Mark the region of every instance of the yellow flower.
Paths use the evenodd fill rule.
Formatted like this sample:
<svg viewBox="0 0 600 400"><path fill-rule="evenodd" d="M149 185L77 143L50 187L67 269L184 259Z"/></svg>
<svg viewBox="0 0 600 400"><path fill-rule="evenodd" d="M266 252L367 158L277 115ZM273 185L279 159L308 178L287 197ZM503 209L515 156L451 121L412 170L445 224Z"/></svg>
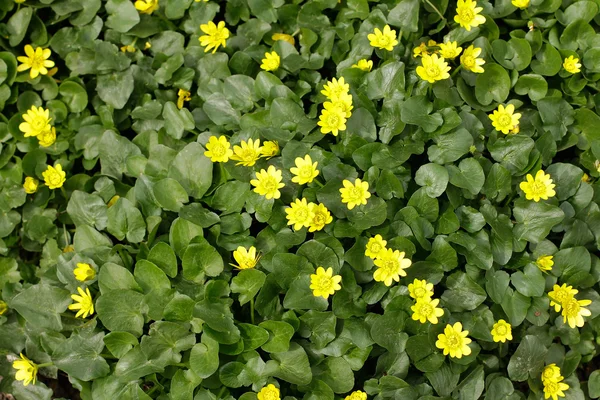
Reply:
<svg viewBox="0 0 600 400"><path fill-rule="evenodd" d="M543 371L541 377L542 382L546 385L546 382L557 382L561 377L561 372L560 368L553 363L546 366Z"/></svg>
<svg viewBox="0 0 600 400"><path fill-rule="evenodd" d="M155 10L159 9L158 0L138 0L136 1L135 2L135 7L140 13L145 14L152 14Z"/></svg>
<svg viewBox="0 0 600 400"><path fill-rule="evenodd" d="M24 189L27 194L32 194L36 192L39 184L38 180L32 177L26 177L23 186Z"/></svg>
<svg viewBox="0 0 600 400"><path fill-rule="evenodd" d="M31 361L21 353L20 355L21 359L17 360L12 363L12 367L17 371L15 377L16 381L23 381L23 386L27 386L32 382L35 386L38 370L38 365Z"/></svg>
<svg viewBox="0 0 600 400"><path fill-rule="evenodd" d="M366 245L365 254L368 257L375 259L381 256L387 250L386 246L387 242L381 235L378 234L370 238Z"/></svg>
<svg viewBox="0 0 600 400"><path fill-rule="evenodd" d="M289 43L293 46L295 45L295 40L293 36L287 34L281 33L274 33L271 38L272 40L277 41L285 41Z"/></svg>
<svg viewBox="0 0 600 400"><path fill-rule="evenodd" d="M440 48L440 55L445 59L453 59L457 57L462 51L462 47L458 47L458 45L457 41L453 41L455 42L449 42L441 43L439 44Z"/></svg>
<svg viewBox="0 0 600 400"><path fill-rule="evenodd" d="M570 57L564 59L563 68L568 72L572 74L578 73L582 70L580 70L581 65L579 62L579 58L575 58L574 56L568 56Z"/></svg>
<svg viewBox="0 0 600 400"><path fill-rule="evenodd" d="M318 267L315 274L310 274L311 283L309 288L313 290L313 294L316 298L320 296L327 300L330 295L333 295L336 291L341 289L340 283L343 278L339 275L333 275L333 270L330 266L326 271L323 267Z"/></svg>
<svg viewBox="0 0 600 400"><path fill-rule="evenodd" d="M439 299L432 299L428 297L424 297L416 300L415 304L410 308L413 312L412 317L413 320L418 321L423 324L427 321L433 324L438 324L438 318L444 315L443 309L436 307L439 303Z"/></svg>
<svg viewBox="0 0 600 400"><path fill-rule="evenodd" d="M507 340L513 340L512 333L512 329L511 325L501 318L500 320L493 325L491 332L494 342L500 342L504 343Z"/></svg>
<svg viewBox="0 0 600 400"><path fill-rule="evenodd" d="M233 155L233 150L230 149L230 144L226 136L221 136L218 138L215 136L211 136L208 143L205 146L207 150L204 153L205 156L211 159L212 162L227 162Z"/></svg>
<svg viewBox="0 0 600 400"><path fill-rule="evenodd" d="M533 199L536 203L541 199L546 200L556 194L553 188L555 187L549 174L545 174L542 169L536 173L535 180L531 174L527 174L526 181L520 183L520 188L525 193L527 201Z"/></svg>
<svg viewBox="0 0 600 400"><path fill-rule="evenodd" d="M367 400L367 395L365 392L359 391L355 391L350 394L351 395L346 396L344 400Z"/></svg>
<svg viewBox="0 0 600 400"><path fill-rule="evenodd" d="M137 50L136 49L134 46L130 45L125 45L119 48L123 53L128 52L133 53Z"/></svg>
<svg viewBox="0 0 600 400"><path fill-rule="evenodd" d="M91 294L88 287L85 291L80 287L77 288L79 295L75 294L71 294L71 298L76 302L68 306L69 310L79 310L76 314L76 318L80 317L85 318L94 314L94 307L92 299Z"/></svg>
<svg viewBox="0 0 600 400"><path fill-rule="evenodd" d="M92 268L90 264L86 263L77 263L77 268L75 268L73 272L77 280L83 282L94 279L96 275L96 271Z"/></svg>
<svg viewBox="0 0 600 400"><path fill-rule="evenodd" d="M282 178L282 171L277 169L271 165L267 170L263 169L259 172L255 173L256 178L250 181L251 185L255 187L253 191L263 196L268 200L273 199L279 199L281 196L279 189L284 187L286 185L281 182Z"/></svg>
<svg viewBox="0 0 600 400"><path fill-rule="evenodd" d="M188 91L183 89L179 89L178 93L178 97L177 104L178 109L182 109L184 105L184 102L192 100L191 99L191 92Z"/></svg>
<svg viewBox="0 0 600 400"><path fill-rule="evenodd" d="M343 76L338 80L335 78L325 84L321 93L329 99L329 100L334 101L341 97L341 96L349 94L349 84L345 83Z"/></svg>
<svg viewBox="0 0 600 400"><path fill-rule="evenodd" d="M230 34L229 30L225 26L225 21L220 21L216 26L214 22L210 21L209 20L208 24L203 24L200 26L201 30L207 35L200 36L199 39L201 46L206 46L205 53L213 49L212 54L216 52L219 46L226 47L226 40L229 38Z"/></svg>
<svg viewBox="0 0 600 400"><path fill-rule="evenodd" d="M309 232L313 232L322 230L327 224L331 223L333 219L329 211L323 204L319 204L309 203L309 206L314 215L310 223L309 228Z"/></svg>
<svg viewBox="0 0 600 400"><path fill-rule="evenodd" d="M558 400L558 397L565 397L564 391L569 390L569 385L561 381L564 379L561 375L556 381L548 381L544 382L544 399L552 398L552 400Z"/></svg>
<svg viewBox="0 0 600 400"><path fill-rule="evenodd" d="M314 213L304 197L302 200L296 198L295 202L291 203L289 207L285 209L286 214L287 221L288 219L287 225L293 225L294 230L298 230L304 227L309 227L314 217Z"/></svg>
<svg viewBox="0 0 600 400"><path fill-rule="evenodd" d="M265 141L263 144L261 152L261 157L268 159L269 159L279 154L279 146L277 141Z"/></svg>
<svg viewBox="0 0 600 400"><path fill-rule="evenodd" d="M413 50L413 57L415 58L420 57L424 55L429 55L428 47L427 46L425 42L421 42L419 46L415 47Z"/></svg>
<svg viewBox="0 0 600 400"><path fill-rule="evenodd" d="M562 303L562 309L563 323L568 323L571 328L579 327L583 327L584 323L583 316L590 316L591 312L587 309L582 307L590 305L592 301L587 299L581 300L571 297Z"/></svg>
<svg viewBox="0 0 600 400"><path fill-rule="evenodd" d="M280 400L280 391L277 387L272 384L270 384L265 387L262 388L257 395L258 400Z"/></svg>
<svg viewBox="0 0 600 400"><path fill-rule="evenodd" d="M519 9L524 9L528 7L530 3L530 0L512 0L511 3L516 7L521 8Z"/></svg>
<svg viewBox="0 0 600 400"><path fill-rule="evenodd" d="M319 170L317 169L318 163L312 161L311 156L306 154L304 158L298 157L295 159L295 163L296 167L290 168L290 172L294 175L292 182L302 185L307 183L311 183L319 174Z"/></svg>
<svg viewBox="0 0 600 400"><path fill-rule="evenodd" d="M517 126L518 126L521 115L520 113L514 113L515 109L513 104L508 104L505 108L501 103L496 111L495 109L493 113L488 115L488 116L492 122L493 127L497 130L505 134L509 134Z"/></svg>
<svg viewBox="0 0 600 400"><path fill-rule="evenodd" d="M562 305L575 296L578 292L578 290L569 285L565 284L561 286L555 284L552 291L549 292L548 295L551 301L550 306L554 306L556 312L560 311Z"/></svg>
<svg viewBox="0 0 600 400"><path fill-rule="evenodd" d="M48 147L55 143L56 139L56 132L55 127L50 127L49 129L44 131L39 135L37 136L40 146L44 147Z"/></svg>
<svg viewBox="0 0 600 400"><path fill-rule="evenodd" d="M352 114L351 110L353 109L353 100L352 95L348 94L343 94L335 100L331 102L325 102L323 107L328 107L328 105L332 103L331 107L336 107L340 108L344 115L346 119L350 118Z"/></svg>
<svg viewBox="0 0 600 400"><path fill-rule="evenodd" d="M536 264L541 271L548 271L552 270L552 267L554 264L552 255L547 255L545 256L541 256L537 258L536 263Z"/></svg>
<svg viewBox="0 0 600 400"><path fill-rule="evenodd" d="M341 195L341 199L342 203L347 203L348 210L352 210L355 206L367 204L367 199L371 197L371 193L368 191L369 187L368 182L364 182L357 178L353 184L348 180L343 180L343 188L339 189Z"/></svg>
<svg viewBox="0 0 600 400"><path fill-rule="evenodd" d="M591 182L591 179L587 173L584 173L581 179L581 181L587 183Z"/></svg>
<svg viewBox="0 0 600 400"><path fill-rule="evenodd" d="M118 201L120 197L119 195L116 195L112 197L107 204L107 208L109 208L113 206Z"/></svg>
<svg viewBox="0 0 600 400"><path fill-rule="evenodd" d="M66 173L62 170L62 166L59 164L57 164L56 167L48 166L47 170L42 173L45 183L50 189L54 189L61 188L66 180Z"/></svg>
<svg viewBox="0 0 600 400"><path fill-rule="evenodd" d="M339 131L343 131L346 130L346 113L339 105L329 102L324 102L324 108L321 113L320 118L318 125L321 126L321 131L324 135L330 132L335 136L338 136Z"/></svg>
<svg viewBox="0 0 600 400"><path fill-rule="evenodd" d="M440 80L448 79L450 76L449 74L450 68L443 58L439 57L435 54L430 56L428 55L423 55L422 60L422 65L417 67L416 71L420 78L427 81L431 83Z"/></svg>
<svg viewBox="0 0 600 400"><path fill-rule="evenodd" d="M0 301L0 316L5 314L8 310L8 307L7 303L1 300Z"/></svg>
<svg viewBox="0 0 600 400"><path fill-rule="evenodd" d="M442 350L444 355L449 355L454 358L462 358L463 356L467 356L471 354L471 350L468 344L471 343L471 339L467 337L469 331L466 330L462 331L462 325L459 321L452 325L448 324L445 328L443 334L439 334L436 343L436 347Z"/></svg>
<svg viewBox="0 0 600 400"><path fill-rule="evenodd" d="M144 50L147 50L151 48L152 46L150 42L148 41L145 42Z"/></svg>
<svg viewBox="0 0 600 400"><path fill-rule="evenodd" d="M399 43L396 39L396 31L391 29L390 29L389 25L385 25L383 31L377 28L374 29L374 33L369 34L368 37L371 46L376 48L383 49L390 51Z"/></svg>
<svg viewBox="0 0 600 400"><path fill-rule="evenodd" d="M363 71L368 72L372 70L373 65L373 61L371 60L362 59L357 62L357 63L352 65L352 68L357 68Z"/></svg>
<svg viewBox="0 0 600 400"><path fill-rule="evenodd" d="M229 264L236 268L241 270L254 268L260 259L260 255L257 255L256 248L252 245L248 250L242 246L239 246L233 253L233 257L237 264Z"/></svg>
<svg viewBox="0 0 600 400"><path fill-rule="evenodd" d="M256 161L260 158L262 150L259 139L255 140L249 138L248 142L241 140L241 147L237 145L233 147L233 154L230 158L235 161L240 161L235 165L251 166L255 165Z"/></svg>
<svg viewBox="0 0 600 400"><path fill-rule="evenodd" d="M460 59L461 63L463 67L472 72L477 73L483 73L485 69L481 66L485 64L485 60L481 58L477 58L481 53L481 48L476 48L471 44L463 53Z"/></svg>
<svg viewBox="0 0 600 400"><path fill-rule="evenodd" d="M33 80L39 75L45 75L48 73L48 69L54 67L55 63L48 59L51 55L51 49L43 49L39 47L34 50L31 45L27 44L24 48L26 56L21 56L17 57L18 61L22 63L17 67L17 71L20 72L30 69L30 76Z"/></svg>
<svg viewBox="0 0 600 400"><path fill-rule="evenodd" d="M26 113L22 115L23 121L19 126L20 131L23 132L25 137L38 136L43 132L50 129L50 123L51 119L49 115L49 110L41 107L32 106Z"/></svg>
<svg viewBox="0 0 600 400"><path fill-rule="evenodd" d="M74 246L72 245L68 245L63 249L63 253L65 253L74 252L75 250Z"/></svg>
<svg viewBox="0 0 600 400"><path fill-rule="evenodd" d="M375 281L382 282L387 286L391 286L394 281L399 282L400 276L406 276L406 272L404 270L410 267L412 263L410 259L404 258L405 253L397 250L387 249L373 262L378 267L373 274Z"/></svg>
<svg viewBox="0 0 600 400"><path fill-rule="evenodd" d="M25 2L27 0L15 0L13 1L17 4L21 4Z"/></svg>
<svg viewBox="0 0 600 400"><path fill-rule="evenodd" d="M482 7L477 7L477 2L470 0L458 0L456 10L457 14L454 18L454 21L458 23L462 27L469 31L470 31L472 27L476 27L486 22L486 18L484 16L479 14L483 9Z"/></svg>
<svg viewBox="0 0 600 400"><path fill-rule="evenodd" d="M434 295L433 288L433 284L428 282L424 280L415 279L412 283L408 285L409 295L413 299L417 300L425 298L430 298Z"/></svg>
<svg viewBox="0 0 600 400"><path fill-rule="evenodd" d="M276 51L270 52L272 53L266 52L265 54L265 58L261 59L262 63L260 67L262 69L266 71L274 71L278 69L280 65L280 58Z"/></svg>

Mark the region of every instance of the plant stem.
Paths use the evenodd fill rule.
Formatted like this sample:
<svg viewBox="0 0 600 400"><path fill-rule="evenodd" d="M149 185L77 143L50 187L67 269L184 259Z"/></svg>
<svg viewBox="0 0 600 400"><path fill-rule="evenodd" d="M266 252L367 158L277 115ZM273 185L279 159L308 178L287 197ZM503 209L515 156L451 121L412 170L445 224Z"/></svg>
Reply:
<svg viewBox="0 0 600 400"><path fill-rule="evenodd" d="M452 71L451 78L454 78L457 73L462 69L462 65L461 63L458 67L457 66L453 72Z"/></svg>
<svg viewBox="0 0 600 400"><path fill-rule="evenodd" d="M67 192L66 191L64 187L65 186L61 186L61 188L60 188L63 195L66 200L68 200Z"/></svg>
<svg viewBox="0 0 600 400"><path fill-rule="evenodd" d="M255 323L254 310L254 299L253 297L250 301L251 320L251 322L254 326Z"/></svg>
<svg viewBox="0 0 600 400"><path fill-rule="evenodd" d="M53 362L49 362L47 363L38 364L37 366L38 368L42 368L54 365Z"/></svg>
<svg viewBox="0 0 600 400"><path fill-rule="evenodd" d="M442 14L433 3L432 4L430 0L424 0L429 6L433 8L435 12L439 15L441 19L445 21L446 20L444 16Z"/></svg>
<svg viewBox="0 0 600 400"><path fill-rule="evenodd" d="M226 388L224 385L220 390L218 394L217 393L217 398L221 398L221 397L225 391L226 389Z"/></svg>
<svg viewBox="0 0 600 400"><path fill-rule="evenodd" d="M124 264L127 269L131 269L131 265L129 259L125 254L124 250L121 247L118 251L118 253L123 261Z"/></svg>
<svg viewBox="0 0 600 400"><path fill-rule="evenodd" d="M317 178L315 178L314 181L319 187L323 188L324 186L324 184L320 182L321 181Z"/></svg>
<svg viewBox="0 0 600 400"><path fill-rule="evenodd" d="M105 354L107 353L103 353L101 354L100 355L100 356L106 359L114 360L118 360L118 358L113 356L114 355Z"/></svg>

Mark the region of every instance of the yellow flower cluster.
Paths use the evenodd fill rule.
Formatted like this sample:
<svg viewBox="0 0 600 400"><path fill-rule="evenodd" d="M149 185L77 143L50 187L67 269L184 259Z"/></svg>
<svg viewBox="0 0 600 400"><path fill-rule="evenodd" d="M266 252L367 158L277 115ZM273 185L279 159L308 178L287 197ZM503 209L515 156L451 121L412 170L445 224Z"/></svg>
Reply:
<svg viewBox="0 0 600 400"><path fill-rule="evenodd" d="M53 120L50 116L50 111L41 107L37 107L34 105L24 114L22 114L23 121L19 126L19 130L24 133L24 137L37 137L40 146L44 147L48 147L55 143L56 139L56 129L49 123Z"/></svg>
<svg viewBox="0 0 600 400"><path fill-rule="evenodd" d="M561 369L553 363L544 368L541 378L544 388L544 398L547 399L552 398L552 400L558 400L558 397L565 397L565 391L569 389L569 385L563 382L564 378L561 374Z"/></svg>
<svg viewBox="0 0 600 400"><path fill-rule="evenodd" d="M563 323L567 323L572 328L579 327L583 327L585 321L583 317L587 317L591 315L591 311L583 307L590 305L593 301L585 299L583 300L578 300L574 297L578 292L578 290L566 284L560 285L555 284L552 291L549 292L548 295L551 301L550 306L554 306L556 312L562 311Z"/></svg>
<svg viewBox="0 0 600 400"><path fill-rule="evenodd" d="M54 189L61 188L66 180L66 173L62 170L62 166L58 163L56 167L48 166L46 170L42 173L45 183L50 189ZM38 180L32 177L26 177L23 184L23 188L27 194L32 194L36 192L38 188L39 184Z"/></svg>
<svg viewBox="0 0 600 400"><path fill-rule="evenodd" d="M342 77L338 81L335 77L325 85L321 93L326 96L329 101L324 102L320 117L318 124L321 128L323 134L331 133L336 137L340 131L346 130L346 120L352 116L353 102L352 96L349 92L349 86Z"/></svg>
<svg viewBox="0 0 600 400"><path fill-rule="evenodd" d="M423 324L428 321L433 324L438 324L438 318L444 315L443 309L437 307L439 303L439 299L433 299L433 284L429 283L425 280L414 279L413 283L408 285L409 294L415 301L414 305L410 307L413 312L412 317L413 320L418 321Z"/></svg>
<svg viewBox="0 0 600 400"><path fill-rule="evenodd" d="M265 141L261 147L260 139L255 140L251 139L247 141L242 140L239 146L235 145L231 150L231 144L224 135L218 137L214 136L210 137L208 142L205 146L207 150L203 154L210 159L214 163L218 162L225 163L230 160L238 161L236 165L250 166L254 166L257 161L261 158L269 159L279 153L279 144L275 141Z"/></svg>
<svg viewBox="0 0 600 400"><path fill-rule="evenodd" d="M321 231L326 225L332 222L333 218L327 208L322 204L316 204L308 201L304 198L302 199L296 199L289 207L285 209L287 224L292 225L294 230L299 230L304 227L309 228L309 232Z"/></svg>
<svg viewBox="0 0 600 400"><path fill-rule="evenodd" d="M387 286L391 286L394 281L399 282L401 276L406 276L405 270L411 266L412 261L405 257L405 253L395 250L386 248L387 243L380 234L370 238L366 245L365 254L368 257L374 259L374 263L377 268L373 274L374 281L382 282Z"/></svg>
<svg viewBox="0 0 600 400"><path fill-rule="evenodd" d="M485 71L482 66L486 61L479 57L482 50L471 45L465 50L458 46L458 41L451 42L437 43L430 39L426 45L424 42L417 47L413 49L413 57L421 57L421 65L416 68L417 75L422 79L430 83L433 83L440 80L448 79L450 76L449 72L451 68L446 61L454 59L462 53L460 60L461 66L467 70L476 73L481 73Z"/></svg>

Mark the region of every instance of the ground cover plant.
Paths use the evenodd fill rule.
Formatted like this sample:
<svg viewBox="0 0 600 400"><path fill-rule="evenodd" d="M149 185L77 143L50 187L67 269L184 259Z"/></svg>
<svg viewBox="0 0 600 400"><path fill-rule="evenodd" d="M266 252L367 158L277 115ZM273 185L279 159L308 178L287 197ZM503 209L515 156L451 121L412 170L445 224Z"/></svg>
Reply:
<svg viewBox="0 0 600 400"><path fill-rule="evenodd" d="M599 347L600 215L600 45L598 0L287 0L0 0L0 398L39 400L55 398L97 400L458 399L462 400L587 399L600 397Z"/></svg>

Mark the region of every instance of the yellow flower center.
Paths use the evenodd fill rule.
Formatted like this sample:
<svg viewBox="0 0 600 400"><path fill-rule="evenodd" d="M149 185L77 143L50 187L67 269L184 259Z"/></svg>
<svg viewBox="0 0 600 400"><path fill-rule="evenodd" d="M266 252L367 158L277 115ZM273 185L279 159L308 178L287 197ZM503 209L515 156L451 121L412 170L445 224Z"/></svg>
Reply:
<svg viewBox="0 0 600 400"><path fill-rule="evenodd" d="M271 192L277 190L278 183L274 177L269 176L263 180L263 186L267 191Z"/></svg>
<svg viewBox="0 0 600 400"><path fill-rule="evenodd" d="M47 119L43 117L38 116L34 118L33 118L30 124L33 130L36 131L41 131L47 124Z"/></svg>
<svg viewBox="0 0 600 400"><path fill-rule="evenodd" d="M299 208L301 209L297 209L295 213L296 219L302 221L306 220L308 216L308 210L304 208Z"/></svg>
<svg viewBox="0 0 600 400"><path fill-rule="evenodd" d="M505 113L499 116L498 121L501 126L507 126L512 125L512 117Z"/></svg>
<svg viewBox="0 0 600 400"><path fill-rule="evenodd" d="M351 200L355 201L359 201L363 198L364 192L362 188L360 187L353 187L350 192L350 196Z"/></svg>
<svg viewBox="0 0 600 400"><path fill-rule="evenodd" d="M312 166L308 165L309 166L302 167L299 171L299 176L303 178L308 179L312 176L312 170L313 172Z"/></svg>
<svg viewBox="0 0 600 400"><path fill-rule="evenodd" d="M426 292L426 291L423 287L419 287L415 289L414 290L414 294L416 298L421 298L425 296Z"/></svg>
<svg viewBox="0 0 600 400"><path fill-rule="evenodd" d="M475 61L475 57L471 56L472 55L468 55L464 57L462 61L465 66L469 68L475 66L476 62Z"/></svg>
<svg viewBox="0 0 600 400"><path fill-rule="evenodd" d="M254 149L250 148L246 148L248 149L243 149L240 156L241 159L247 161L251 161L255 159L256 157L256 155ZM224 154L224 149L223 152L222 154Z"/></svg>
<svg viewBox="0 0 600 400"><path fill-rule="evenodd" d="M424 303L420 306L419 313L420 314L424 316L429 316L433 314L433 308L431 304L427 303Z"/></svg>
<svg viewBox="0 0 600 400"><path fill-rule="evenodd" d="M473 10L472 10L469 8L464 8L459 11L459 17L463 22L467 23L473 20L474 19L474 15Z"/></svg>
<svg viewBox="0 0 600 400"><path fill-rule="evenodd" d="M459 334L455 333L450 333L452 334L447 335L447 342L449 347L454 348L456 349L460 347L461 343L461 338Z"/></svg>
<svg viewBox="0 0 600 400"><path fill-rule="evenodd" d="M504 325L500 325L496 327L496 333L501 336L503 336L507 334L507 327Z"/></svg>
<svg viewBox="0 0 600 400"><path fill-rule="evenodd" d="M392 260L385 260L383 263L381 268L383 268L388 274L392 274L396 272L398 268L398 261L394 259L390 259Z"/></svg>
<svg viewBox="0 0 600 400"><path fill-rule="evenodd" d="M435 77L439 75L440 73L440 69L436 66L432 65L427 68L426 69L428 75L432 77Z"/></svg>
<svg viewBox="0 0 600 400"><path fill-rule="evenodd" d="M335 113L329 113L327 121L328 125L334 127L339 126L339 122L340 122L339 116Z"/></svg>
<svg viewBox="0 0 600 400"><path fill-rule="evenodd" d="M54 186L59 185L61 182L61 176L57 173L52 173L49 177L49 183Z"/></svg>
<svg viewBox="0 0 600 400"><path fill-rule="evenodd" d="M45 59L44 59L43 55L39 55L36 53L30 60L32 69L39 69L43 67Z"/></svg>
<svg viewBox="0 0 600 400"><path fill-rule="evenodd" d="M224 145L221 144L217 144L213 147L212 147L211 151L214 155L219 157L224 155L226 153L226 149Z"/></svg>
<svg viewBox="0 0 600 400"><path fill-rule="evenodd" d="M216 42L221 42L226 40L227 38L227 36L224 30L222 29L218 29L211 35L213 40Z"/></svg>
<svg viewBox="0 0 600 400"><path fill-rule="evenodd" d="M576 317L579 313L580 308L579 304L576 299L572 298L563 304L564 312L568 317Z"/></svg>
<svg viewBox="0 0 600 400"><path fill-rule="evenodd" d="M550 379L550 380L545 381L544 384L545 391L548 393L555 393L559 390L558 383Z"/></svg>
<svg viewBox="0 0 600 400"><path fill-rule="evenodd" d="M554 369L550 367L546 367L543 372L543 376L544 380L553 380L554 378Z"/></svg>
<svg viewBox="0 0 600 400"><path fill-rule="evenodd" d="M270 390L263 393L262 394L262 399L265 400L279 400L279 397L276 391L272 390Z"/></svg>
<svg viewBox="0 0 600 400"><path fill-rule="evenodd" d="M370 247L370 251L373 253L378 253L382 250L382 246L378 243L373 243Z"/></svg>
<svg viewBox="0 0 600 400"><path fill-rule="evenodd" d="M316 225L324 225L325 221L325 216L321 213L315 213L315 215L313 219L313 223Z"/></svg>
<svg viewBox="0 0 600 400"><path fill-rule="evenodd" d="M531 190L532 194L542 195L546 193L546 188L545 184L541 182L536 181L531 184Z"/></svg>

